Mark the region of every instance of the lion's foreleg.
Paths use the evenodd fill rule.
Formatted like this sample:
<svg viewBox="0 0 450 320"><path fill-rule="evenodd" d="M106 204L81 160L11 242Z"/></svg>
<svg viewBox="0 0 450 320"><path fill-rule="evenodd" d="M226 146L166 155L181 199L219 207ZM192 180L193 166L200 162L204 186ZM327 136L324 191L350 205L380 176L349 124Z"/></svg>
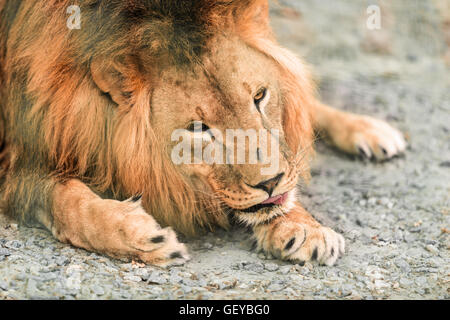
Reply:
<svg viewBox="0 0 450 320"><path fill-rule="evenodd" d="M28 176L18 175L9 180L5 188L5 200L8 204L8 211L15 212L22 210L26 210L21 220L30 223L38 223L50 231L59 240L87 250L103 253L113 257L122 258L132 258L148 263L162 266L183 263L189 258L184 244L178 242L174 231L169 228L162 229L153 218L144 211L139 201L121 201L102 199L81 181L74 179L61 183L52 178L44 179L32 178Z"/></svg>
<svg viewBox="0 0 450 320"><path fill-rule="evenodd" d="M324 104L318 102L313 104L312 115L314 126L317 132L324 135L330 143L334 145L341 150L351 154L359 154L366 157L380 160L389 158L405 150L406 144L403 136L399 131L383 121L371 117L358 115L334 109Z"/></svg>
<svg viewBox="0 0 450 320"><path fill-rule="evenodd" d="M154 219L143 210L140 202L108 200L102 199L92 192L88 187L78 180L70 180L63 184L57 184L53 191L53 223L51 231L60 241L72 243L76 246L89 250L101 252L114 257L128 257L138 259L145 262L158 265L167 265L184 263L188 258L185 246L177 241L176 235L172 229L168 228L161 229Z"/></svg>
<svg viewBox="0 0 450 320"><path fill-rule="evenodd" d="M329 228L321 226L312 216L297 203L286 215L277 217L268 223L259 225L253 227L254 234L257 244L257 249L270 253L276 257L286 260L302 263L311 260L317 260L320 264L333 265L339 256L344 253L345 247L345 242L343 237Z"/></svg>

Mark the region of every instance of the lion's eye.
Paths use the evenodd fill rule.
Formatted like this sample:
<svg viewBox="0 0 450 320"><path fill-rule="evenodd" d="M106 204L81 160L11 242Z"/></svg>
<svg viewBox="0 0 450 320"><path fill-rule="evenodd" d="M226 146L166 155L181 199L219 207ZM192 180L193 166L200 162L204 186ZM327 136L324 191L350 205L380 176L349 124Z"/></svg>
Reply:
<svg viewBox="0 0 450 320"><path fill-rule="evenodd" d="M261 109L261 104L266 97L267 93L267 89L265 88L261 88L254 97L254 103L258 111L261 112L260 107Z"/></svg>
<svg viewBox="0 0 450 320"><path fill-rule="evenodd" d="M202 122L198 121L193 121L195 122L191 122L186 129L189 131L194 132L204 132L210 129L207 125Z"/></svg>

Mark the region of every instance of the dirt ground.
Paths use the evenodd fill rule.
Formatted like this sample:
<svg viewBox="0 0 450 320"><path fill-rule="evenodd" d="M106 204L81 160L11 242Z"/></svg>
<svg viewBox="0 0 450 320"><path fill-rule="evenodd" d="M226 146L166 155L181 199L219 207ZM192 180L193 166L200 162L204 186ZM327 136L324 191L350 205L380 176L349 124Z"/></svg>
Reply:
<svg viewBox="0 0 450 320"><path fill-rule="evenodd" d="M374 163L346 156L320 143L312 171L313 179L309 185L300 187L299 199L319 220L341 232L346 239L347 253L333 268L307 263L303 266L288 264L249 251L248 233L238 228L230 232L219 231L194 240L185 240L193 259L184 266L162 269L119 261L59 243L46 231L19 226L0 216L0 299L28 299L39 298L62 299L321 299L450 299L450 293L450 56L450 3L444 0L349 1L280 0L271 7L272 23L281 43L305 58L312 65L320 94L325 102L342 109L375 116L386 120L403 131L409 139L409 147L405 155L389 162ZM371 4L379 4L381 8L381 30L368 30L366 23L368 16L366 9Z"/></svg>

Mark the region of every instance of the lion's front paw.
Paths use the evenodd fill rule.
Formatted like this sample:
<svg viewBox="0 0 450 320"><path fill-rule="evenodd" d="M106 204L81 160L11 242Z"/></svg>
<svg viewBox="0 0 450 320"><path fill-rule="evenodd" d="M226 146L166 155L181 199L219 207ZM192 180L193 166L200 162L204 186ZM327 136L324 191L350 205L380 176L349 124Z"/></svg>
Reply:
<svg viewBox="0 0 450 320"><path fill-rule="evenodd" d="M166 266L179 265L183 264L188 261L190 257L187 250L185 245L177 240L175 233L172 229L168 228L162 230L167 232L162 239L160 235L149 239L150 242L160 241L160 245L157 249L149 251L143 251L138 253L138 258L144 262L150 263L156 265L164 267Z"/></svg>
<svg viewBox="0 0 450 320"><path fill-rule="evenodd" d="M284 221L269 229L265 232L261 232L256 234L259 249L266 251L279 258L302 264L307 261L316 260L321 264L330 266L334 264L339 256L345 252L345 241L343 237L328 227L316 226L289 221Z"/></svg>
<svg viewBox="0 0 450 320"><path fill-rule="evenodd" d="M344 151L354 154L359 154L364 157L371 159L382 160L389 159L403 152L406 148L406 142L402 133L385 122L371 117L348 114L343 120L343 124L335 127L330 133L330 137L335 145Z"/></svg>
<svg viewBox="0 0 450 320"><path fill-rule="evenodd" d="M146 214L142 208L138 207L135 211L130 214L123 222L121 237L128 247L132 257L153 265L164 266L179 265L184 263L190 259L185 245L179 242L174 231L169 227L161 229L153 219L153 218Z"/></svg>
<svg viewBox="0 0 450 320"><path fill-rule="evenodd" d="M161 266L169 266L182 264L190 259L185 245L179 242L175 233L171 228L161 228L152 216L148 215L142 207L139 202L135 203L128 201L121 202L113 200L105 200L101 199L94 202L90 208L90 213L97 218L94 224L89 224L85 231L85 236L81 239L71 239L71 242L88 249L105 253L116 258L132 258L150 264Z"/></svg>

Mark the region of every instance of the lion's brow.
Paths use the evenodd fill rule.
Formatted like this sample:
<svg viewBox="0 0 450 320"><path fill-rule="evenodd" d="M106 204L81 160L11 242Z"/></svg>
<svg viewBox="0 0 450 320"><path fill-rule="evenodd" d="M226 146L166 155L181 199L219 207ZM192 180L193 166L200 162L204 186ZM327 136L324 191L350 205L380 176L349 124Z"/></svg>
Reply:
<svg viewBox="0 0 450 320"><path fill-rule="evenodd" d="M213 92L223 107L234 115L236 116L237 115L233 107L233 105L228 96L221 87L220 84L219 80L217 78L213 73L209 72L205 69L203 70L204 74L214 91Z"/></svg>

